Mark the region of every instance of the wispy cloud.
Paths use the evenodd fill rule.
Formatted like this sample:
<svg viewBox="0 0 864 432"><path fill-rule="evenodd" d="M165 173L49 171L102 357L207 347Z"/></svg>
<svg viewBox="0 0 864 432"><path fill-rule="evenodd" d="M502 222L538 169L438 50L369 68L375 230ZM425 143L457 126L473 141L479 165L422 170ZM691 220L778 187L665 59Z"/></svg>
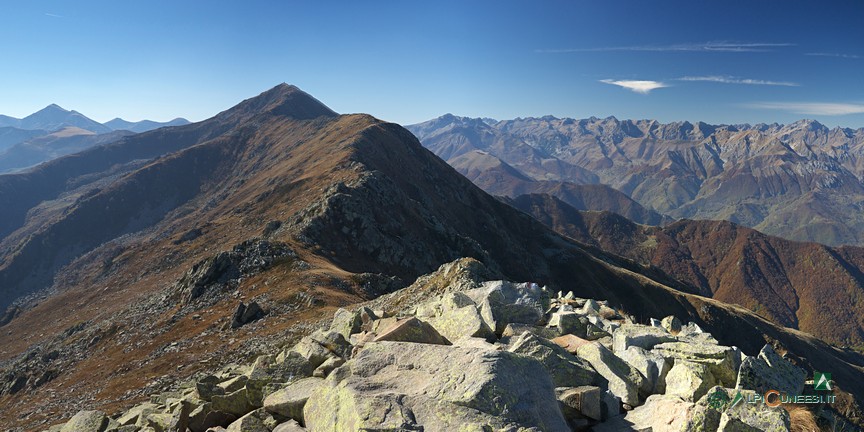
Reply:
<svg viewBox="0 0 864 432"><path fill-rule="evenodd" d="M43 14L46 16L57 18L65 18L64 16L57 14L51 13L47 13L47 12Z"/></svg>
<svg viewBox="0 0 864 432"><path fill-rule="evenodd" d="M604 79L599 82L619 86L641 94L647 94L651 91L659 88L670 87L666 84L658 81L642 80L618 80Z"/></svg>
<svg viewBox="0 0 864 432"><path fill-rule="evenodd" d="M796 44L786 43L750 42L745 43L716 41L714 42L694 43L690 43L666 45L644 45L628 46L577 48L549 49L537 49L536 52L541 53L561 53L584 52L631 51L666 52L766 52L775 50L779 48L794 46Z"/></svg>
<svg viewBox="0 0 864 432"><path fill-rule="evenodd" d="M743 105L748 108L786 111L798 114L833 116L856 114L864 114L864 104L844 103L828 103L794 102L756 102Z"/></svg>
<svg viewBox="0 0 864 432"><path fill-rule="evenodd" d="M678 81L703 82L711 82L729 84L757 85L776 86L781 86L796 87L800 85L798 83L782 81L777 81L754 79L749 79L730 76L684 76L686 77L677 78Z"/></svg>
<svg viewBox="0 0 864 432"><path fill-rule="evenodd" d="M853 59L858 59L862 58L862 56L854 54L835 53L823 52L813 52L811 53L805 53L805 55L810 56L834 57L838 58Z"/></svg>

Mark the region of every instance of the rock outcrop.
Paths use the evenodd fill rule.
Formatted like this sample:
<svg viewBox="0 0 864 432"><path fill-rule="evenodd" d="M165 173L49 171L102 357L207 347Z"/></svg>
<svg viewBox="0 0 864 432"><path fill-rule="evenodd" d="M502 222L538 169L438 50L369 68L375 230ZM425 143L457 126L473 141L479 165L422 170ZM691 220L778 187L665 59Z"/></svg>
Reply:
<svg viewBox="0 0 864 432"><path fill-rule="evenodd" d="M189 431L283 432L288 431L450 431L459 430L566 431L575 430L616 431L628 430L689 431L790 430L790 416L784 409L750 403L729 403L738 392L750 398L767 385L800 392L806 374L767 345L756 357L744 357L737 348L723 346L693 323L683 324L668 316L660 325L640 325L606 302L553 293L535 284L494 281L430 293L396 316L363 305L357 310L338 309L328 330L317 330L281 353L260 355L252 365L229 368L213 375L200 376L177 392L154 395L150 400L110 417L98 411L82 411L65 424L52 427L50 431L138 432ZM591 340L585 339L589 325L611 334Z"/></svg>

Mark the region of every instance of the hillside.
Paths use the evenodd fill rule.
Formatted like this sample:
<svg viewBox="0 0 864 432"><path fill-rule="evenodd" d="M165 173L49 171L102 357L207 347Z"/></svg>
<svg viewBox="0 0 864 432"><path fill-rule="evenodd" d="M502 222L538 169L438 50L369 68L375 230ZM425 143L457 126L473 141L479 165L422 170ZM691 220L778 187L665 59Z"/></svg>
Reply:
<svg viewBox="0 0 864 432"><path fill-rule="evenodd" d="M102 134L97 134L83 129L72 127L67 127L57 131L32 138L16 144L0 152L0 173L7 173L22 170L58 157L82 151L95 146L110 143L131 134L127 132L114 132Z"/></svg>
<svg viewBox="0 0 864 432"><path fill-rule="evenodd" d="M0 205L13 210L3 215L0 274L3 306L15 303L0 334L0 364L3 370L0 422L10 430L32 428L49 420L64 419L86 406L116 413L199 372L211 372L295 342L333 309L390 293L458 258L469 257L482 262L489 271L515 281L532 281L587 298L601 299L635 317L677 316L697 323L723 343L755 356L768 341L789 351L808 372L831 369L840 388L864 398L864 356L838 349L806 334L777 326L744 309L670 288L658 272L637 263L570 240L481 190L428 150L406 129L365 115L338 115L298 88L283 84L201 123L143 133L43 164L28 173L0 176ZM254 301L261 312L246 314Z"/></svg>
<svg viewBox="0 0 864 432"><path fill-rule="evenodd" d="M729 222L681 220L661 228L639 225L613 214L596 212L580 212L554 197L541 195L526 195L511 201L514 206L532 215L548 226L567 236L661 270L672 278L690 284L694 292L728 303L740 305L778 324L807 332L838 345L864 348L864 319L859 312L864 306L864 249L856 247L833 248L813 243L795 242L767 235Z"/></svg>
<svg viewBox="0 0 864 432"><path fill-rule="evenodd" d="M860 234L863 227L864 179L864 129L828 128L814 121L804 120L787 125L713 125L684 122L663 124L653 120L619 120L615 118L561 119L550 116L490 122L474 121L449 115L409 127L426 146L448 161L453 143L463 143L459 148L468 148L467 143L502 159L535 181L550 179L580 183L590 178L619 190L644 206L674 218L727 220L771 234L794 240L812 241L830 245L864 245ZM509 143L505 150L477 136L494 136L496 141ZM559 166L578 167L578 175L568 176ZM534 153L525 150L517 154L506 149L530 147ZM543 166L537 165L534 154L543 154Z"/></svg>

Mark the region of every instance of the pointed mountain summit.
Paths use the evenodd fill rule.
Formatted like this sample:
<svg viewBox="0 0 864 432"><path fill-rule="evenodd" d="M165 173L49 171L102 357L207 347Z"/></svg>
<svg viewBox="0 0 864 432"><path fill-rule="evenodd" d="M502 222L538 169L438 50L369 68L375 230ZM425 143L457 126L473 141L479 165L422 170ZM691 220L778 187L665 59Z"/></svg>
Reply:
<svg viewBox="0 0 864 432"><path fill-rule="evenodd" d="M96 133L103 133L110 132L111 129L91 119L76 111L69 111L55 104L51 104L46 107L22 119L16 127L23 129L33 130L40 129L50 131L56 131L68 127L76 127Z"/></svg>
<svg viewBox="0 0 864 432"><path fill-rule="evenodd" d="M338 114L310 95L293 85L283 83L252 98L243 101L230 109L217 114L215 118L224 121L242 121L257 115L266 114L285 117L297 120L306 120L321 117L334 117Z"/></svg>

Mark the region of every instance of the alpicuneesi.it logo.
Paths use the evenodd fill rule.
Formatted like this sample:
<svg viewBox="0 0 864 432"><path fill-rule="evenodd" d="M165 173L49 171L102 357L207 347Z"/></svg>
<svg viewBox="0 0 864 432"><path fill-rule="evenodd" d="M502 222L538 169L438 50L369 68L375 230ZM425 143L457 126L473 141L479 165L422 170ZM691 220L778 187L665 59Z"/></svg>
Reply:
<svg viewBox="0 0 864 432"><path fill-rule="evenodd" d="M734 397L730 399L729 395L723 390L719 388L708 397L708 402L711 407L718 410L731 409L741 403L752 404L764 403L768 407L777 407L783 404L830 404L836 402L836 396L832 394L810 394L792 395L772 389L767 391L763 394L749 393L751 392L744 393L737 391ZM814 372L813 389L817 391L833 391L833 384L830 373L818 372Z"/></svg>

